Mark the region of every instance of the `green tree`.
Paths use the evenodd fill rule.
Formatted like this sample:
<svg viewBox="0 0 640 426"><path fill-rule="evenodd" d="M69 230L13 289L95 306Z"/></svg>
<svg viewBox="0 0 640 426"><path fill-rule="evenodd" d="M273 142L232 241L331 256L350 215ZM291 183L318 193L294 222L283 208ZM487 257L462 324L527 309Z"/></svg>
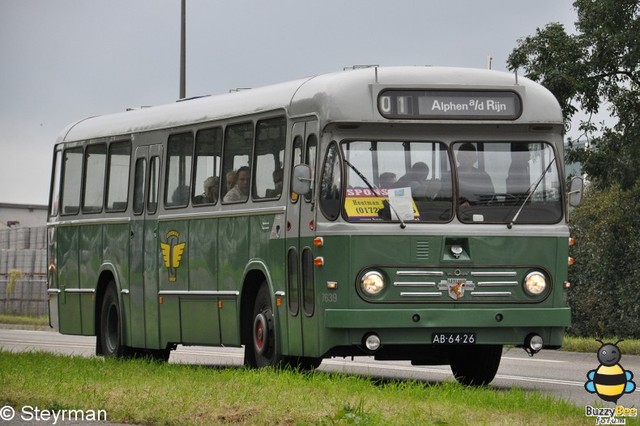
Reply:
<svg viewBox="0 0 640 426"><path fill-rule="evenodd" d="M640 112L640 0L576 0L573 5L577 12L576 34L568 34L560 23L552 23L536 31L535 35L518 40L518 45L506 60L511 70L522 68L526 76L544 85L557 97L567 121L579 110L593 115L605 104L612 116L618 119L614 126L597 125L589 119L580 123L580 129L590 140L590 148L569 150L568 161L580 161L596 188L604 189L618 183L623 190L631 188L640 177Z"/></svg>
<svg viewBox="0 0 640 426"><path fill-rule="evenodd" d="M522 68L526 76L546 86L557 97L567 121L580 109L589 116L605 106L617 123L610 125L593 123L590 118L580 123L580 129L589 140L588 149L569 149L567 161L580 161L591 183L584 201L571 215L571 229L578 243L571 251L577 262L570 270L569 279L574 284L567 297L573 313L572 332L581 335L640 337L640 306L637 302L637 291L640 280L640 265L634 260L640 251L640 108L640 0L575 0L573 5L577 12L576 33L568 34L562 25L554 22L536 31L535 35L520 39L507 61L510 69Z"/></svg>

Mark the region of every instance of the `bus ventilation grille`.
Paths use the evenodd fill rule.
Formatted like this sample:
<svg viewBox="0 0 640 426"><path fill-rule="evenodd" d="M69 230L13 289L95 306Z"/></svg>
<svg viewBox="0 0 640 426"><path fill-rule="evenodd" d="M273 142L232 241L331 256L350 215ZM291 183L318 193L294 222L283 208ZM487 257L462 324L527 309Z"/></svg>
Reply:
<svg viewBox="0 0 640 426"><path fill-rule="evenodd" d="M415 259L421 261L428 260L430 255L429 242L427 241L415 241L414 249L414 253Z"/></svg>

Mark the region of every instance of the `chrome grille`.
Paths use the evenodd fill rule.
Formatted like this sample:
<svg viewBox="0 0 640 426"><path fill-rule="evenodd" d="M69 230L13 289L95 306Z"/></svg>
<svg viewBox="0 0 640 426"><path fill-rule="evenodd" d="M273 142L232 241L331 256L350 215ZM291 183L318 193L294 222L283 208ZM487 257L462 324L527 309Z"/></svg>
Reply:
<svg viewBox="0 0 640 426"><path fill-rule="evenodd" d="M459 269L427 270L420 270L416 269L395 271L395 279L393 283L394 288L398 289L400 298L414 301L421 298L431 301L438 299L439 301L458 302L493 299L502 300L513 297L520 293L517 271L484 270L475 270L467 271ZM451 292L451 287L457 285L455 292Z"/></svg>

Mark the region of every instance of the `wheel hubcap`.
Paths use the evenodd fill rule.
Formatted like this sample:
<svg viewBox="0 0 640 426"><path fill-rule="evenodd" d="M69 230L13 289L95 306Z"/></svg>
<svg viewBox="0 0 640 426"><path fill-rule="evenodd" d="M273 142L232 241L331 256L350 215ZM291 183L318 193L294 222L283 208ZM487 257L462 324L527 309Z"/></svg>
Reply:
<svg viewBox="0 0 640 426"><path fill-rule="evenodd" d="M264 313L259 313L256 317L254 321L254 346L257 352L262 355L267 351L268 347L268 327L267 320Z"/></svg>

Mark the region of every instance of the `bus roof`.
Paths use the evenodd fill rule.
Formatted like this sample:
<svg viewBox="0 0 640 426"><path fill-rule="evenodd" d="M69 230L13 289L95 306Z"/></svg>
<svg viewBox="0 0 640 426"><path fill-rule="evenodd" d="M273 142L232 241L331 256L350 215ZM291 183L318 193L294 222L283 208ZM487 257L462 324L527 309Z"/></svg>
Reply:
<svg viewBox="0 0 640 426"><path fill-rule="evenodd" d="M282 109L287 109L290 116L317 114L324 124L331 122L390 122L377 111L377 96L382 89L424 89L507 90L516 92L524 99L524 109L517 121L521 123L542 123L563 124L561 109L554 96L542 86L526 78L505 72L462 68L415 66L411 67L375 67L343 71L263 87L225 94L205 97L85 119L67 126L59 137L58 142L83 140L113 136L121 136L151 130L173 128L181 126Z"/></svg>

